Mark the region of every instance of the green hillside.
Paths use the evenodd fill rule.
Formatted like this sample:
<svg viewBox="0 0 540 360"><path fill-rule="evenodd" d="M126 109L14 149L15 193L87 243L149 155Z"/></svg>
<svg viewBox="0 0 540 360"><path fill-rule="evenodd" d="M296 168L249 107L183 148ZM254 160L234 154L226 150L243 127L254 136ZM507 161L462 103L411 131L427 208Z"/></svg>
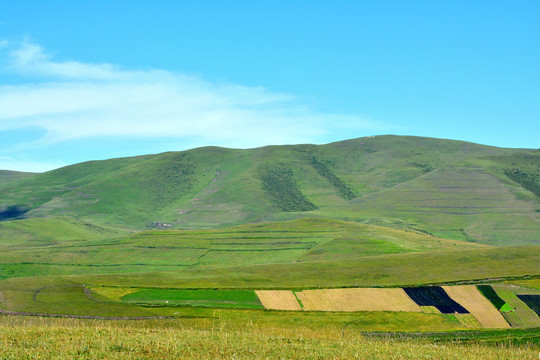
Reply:
<svg viewBox="0 0 540 360"><path fill-rule="evenodd" d="M0 188L6 184L21 179L34 175L34 173L22 172L4 170L0 170Z"/></svg>
<svg viewBox="0 0 540 360"><path fill-rule="evenodd" d="M402 136L378 136L345 141L324 145L271 146L246 150L238 150L210 147L187 151L83 163L28 177L4 185L0 194L0 207L17 206L25 211L18 217L70 216L98 224L143 229L156 222L169 223L178 228L216 228L255 221L291 219L300 216L330 217L385 224L382 218L389 217L391 222L420 223L423 227L424 209L410 207L405 213L387 210L359 211L374 197L381 196L417 180L420 187L431 177L451 175L448 169L466 166L481 174L471 180L483 181L482 175L490 179L489 188L494 194L501 186L506 189L505 206L516 200L516 212L528 218L522 227L526 232L529 222L538 220L537 198L530 192L538 178L531 171L538 168L538 151L504 149L457 141ZM466 236L456 235L468 224L452 224L452 228L441 227L440 233L446 235L446 230L455 232L452 238L483 240L490 235L472 231ZM445 179L447 189L458 187L460 179ZM500 208L493 202L480 204L484 209ZM520 243L532 243L533 236L525 236ZM430 191L443 194L441 184ZM523 156L531 157L527 163L521 160ZM457 206L444 203L444 196L442 206ZM405 196L402 201L411 201Z"/></svg>
<svg viewBox="0 0 540 360"><path fill-rule="evenodd" d="M0 278L56 274L90 274L165 271L182 271L187 269L284 263L294 263L330 260L334 261L388 254L465 249L482 249L490 247L484 245L443 239L416 233L376 226L332 220L306 219L285 222L245 225L219 230L155 230L125 235L121 232L66 218L20 220L0 223Z"/></svg>

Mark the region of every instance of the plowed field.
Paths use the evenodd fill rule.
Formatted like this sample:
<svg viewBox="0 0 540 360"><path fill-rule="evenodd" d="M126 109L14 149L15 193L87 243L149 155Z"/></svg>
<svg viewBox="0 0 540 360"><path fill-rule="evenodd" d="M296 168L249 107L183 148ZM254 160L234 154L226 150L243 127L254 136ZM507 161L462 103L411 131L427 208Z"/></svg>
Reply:
<svg viewBox="0 0 540 360"><path fill-rule="evenodd" d="M404 290L409 297L417 304L420 306L434 306L442 313L458 313L463 314L469 312L455 301L448 296L442 288L433 286L434 287L428 287L406 288Z"/></svg>
<svg viewBox="0 0 540 360"><path fill-rule="evenodd" d="M288 290L259 290L255 291L259 299L263 305L266 309L279 310L301 310L301 307L292 291Z"/></svg>
<svg viewBox="0 0 540 360"><path fill-rule="evenodd" d="M391 289L365 288L348 288L346 289L334 289L306 290L296 293L303 305L304 310L325 311L393 311L422 312L422 309L411 300L402 289L397 288Z"/></svg>
<svg viewBox="0 0 540 360"><path fill-rule="evenodd" d="M460 286L444 286L443 288L448 295L454 300L460 304L472 314L484 328L510 328L510 325L492 303L479 292L475 285L462 285Z"/></svg>

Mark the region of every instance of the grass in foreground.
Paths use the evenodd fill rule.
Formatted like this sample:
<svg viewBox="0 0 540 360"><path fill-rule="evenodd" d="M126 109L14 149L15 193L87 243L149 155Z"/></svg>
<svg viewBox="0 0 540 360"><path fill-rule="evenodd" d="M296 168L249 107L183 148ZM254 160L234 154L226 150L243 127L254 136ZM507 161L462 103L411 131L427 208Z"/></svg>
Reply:
<svg viewBox="0 0 540 360"><path fill-rule="evenodd" d="M474 360L495 359L536 358L538 351L537 346L497 345L483 345L478 343L460 344L449 342L432 342L422 339L369 338L358 336L344 338L338 333L278 330L269 331L251 327L233 331L220 328L199 329L183 328L181 321L170 321L161 323L144 321L124 322L82 321L78 320L0 317L0 326L4 329L0 334L0 358L5 359L34 359L38 358L55 359L180 359L320 359L470 359Z"/></svg>

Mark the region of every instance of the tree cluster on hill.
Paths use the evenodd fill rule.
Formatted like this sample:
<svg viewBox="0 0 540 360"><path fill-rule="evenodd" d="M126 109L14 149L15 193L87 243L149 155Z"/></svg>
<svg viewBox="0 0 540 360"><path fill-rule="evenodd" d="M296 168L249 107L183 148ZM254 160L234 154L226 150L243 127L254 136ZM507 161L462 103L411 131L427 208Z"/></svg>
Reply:
<svg viewBox="0 0 540 360"><path fill-rule="evenodd" d="M313 156L308 159L311 166L335 188L338 192L339 196L346 200L350 200L357 197L349 186L346 184L339 178L329 169L327 165L320 161L314 156Z"/></svg>
<svg viewBox="0 0 540 360"><path fill-rule="evenodd" d="M538 173L525 172L517 168L511 169L508 168L504 170L505 175L531 192L540 198L540 177Z"/></svg>
<svg viewBox="0 0 540 360"><path fill-rule="evenodd" d="M292 169L283 164L276 164L265 168L260 174L260 178L263 184L263 188L270 197L275 206L279 207L283 211L287 212L306 211L310 211L318 208L306 198L298 188L294 178Z"/></svg>

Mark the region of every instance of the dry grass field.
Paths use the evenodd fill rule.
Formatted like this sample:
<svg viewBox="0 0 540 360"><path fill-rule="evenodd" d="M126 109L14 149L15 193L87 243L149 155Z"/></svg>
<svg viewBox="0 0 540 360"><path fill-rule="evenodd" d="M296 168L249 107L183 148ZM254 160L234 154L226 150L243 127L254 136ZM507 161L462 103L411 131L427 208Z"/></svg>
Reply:
<svg viewBox="0 0 540 360"><path fill-rule="evenodd" d="M299 303L296 298L292 291L288 290L257 290L255 292L261 302L266 309L277 310L294 310L298 311L302 310Z"/></svg>
<svg viewBox="0 0 540 360"><path fill-rule="evenodd" d="M443 288L448 295L454 300L460 304L472 314L484 328L510 328L509 324L497 309L493 305L493 304L480 293L475 285L461 285L459 286L444 286Z"/></svg>
<svg viewBox="0 0 540 360"><path fill-rule="evenodd" d="M303 306L304 310L321 311L394 311L417 312L422 312L421 308L411 300L401 288L384 289L374 288L345 288L339 289L304 290L296 293Z"/></svg>

